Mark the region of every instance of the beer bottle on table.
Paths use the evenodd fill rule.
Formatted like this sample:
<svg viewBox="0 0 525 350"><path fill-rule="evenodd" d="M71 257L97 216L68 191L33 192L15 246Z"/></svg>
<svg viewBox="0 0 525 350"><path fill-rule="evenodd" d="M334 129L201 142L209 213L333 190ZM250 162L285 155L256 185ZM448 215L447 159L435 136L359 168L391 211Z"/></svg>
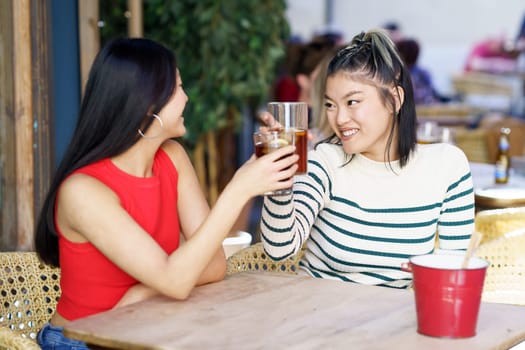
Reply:
<svg viewBox="0 0 525 350"><path fill-rule="evenodd" d="M509 179L510 163L510 156L509 151L510 145L509 140L510 128L504 127L500 129L500 134L498 146L498 153L495 166L495 182L498 184L503 184L507 183Z"/></svg>

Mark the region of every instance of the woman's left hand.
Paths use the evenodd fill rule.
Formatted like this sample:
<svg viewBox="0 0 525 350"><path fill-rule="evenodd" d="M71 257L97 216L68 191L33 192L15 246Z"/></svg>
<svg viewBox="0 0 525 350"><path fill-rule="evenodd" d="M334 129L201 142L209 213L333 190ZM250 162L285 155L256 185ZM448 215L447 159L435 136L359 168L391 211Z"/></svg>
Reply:
<svg viewBox="0 0 525 350"><path fill-rule="evenodd" d="M238 169L233 178L231 183L237 188L240 194L252 197L268 192L292 187L293 183L293 176L297 170L298 155L294 153L296 146L287 146L276 150L259 158L254 155L242 166Z"/></svg>

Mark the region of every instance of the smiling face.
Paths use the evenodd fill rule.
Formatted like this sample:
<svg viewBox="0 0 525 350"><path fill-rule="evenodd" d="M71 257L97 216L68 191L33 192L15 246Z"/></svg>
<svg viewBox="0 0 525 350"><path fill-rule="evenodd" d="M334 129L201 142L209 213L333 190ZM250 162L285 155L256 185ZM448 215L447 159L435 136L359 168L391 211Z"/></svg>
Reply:
<svg viewBox="0 0 525 350"><path fill-rule="evenodd" d="M360 153L370 159L375 161L384 162L388 161L386 151L393 124L393 110L380 95L379 88L363 79L355 80L347 73L341 71L328 77L326 83L325 105L328 120L332 128L341 140L345 153L350 154ZM397 143L397 126L394 131L390 149L390 160L398 160ZM391 92L397 90L390 88Z"/></svg>
<svg viewBox="0 0 525 350"><path fill-rule="evenodd" d="M182 136L186 133L186 129L184 125L184 121L183 112L187 102L188 98L183 88L182 81L178 70L177 69L176 87L174 92L165 106L159 111L159 116L162 120L167 132L170 134L170 137L178 137Z"/></svg>

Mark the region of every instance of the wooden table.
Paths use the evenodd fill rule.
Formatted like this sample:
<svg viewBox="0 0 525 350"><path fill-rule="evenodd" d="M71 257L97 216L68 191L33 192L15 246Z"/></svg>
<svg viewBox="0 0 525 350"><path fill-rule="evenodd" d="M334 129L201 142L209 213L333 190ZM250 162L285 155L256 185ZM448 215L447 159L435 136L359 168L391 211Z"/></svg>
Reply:
<svg viewBox="0 0 525 350"><path fill-rule="evenodd" d="M259 272L255 273L240 273L226 277L224 281L196 288L187 301L176 301L163 297L157 297L129 306L70 322L63 331L66 335L95 345L121 349L341 349L387 349L464 350L505 349L525 339L525 307L482 302L476 336L471 338L457 339L432 338L417 333L413 291L360 285L352 283L317 279L310 277Z"/></svg>

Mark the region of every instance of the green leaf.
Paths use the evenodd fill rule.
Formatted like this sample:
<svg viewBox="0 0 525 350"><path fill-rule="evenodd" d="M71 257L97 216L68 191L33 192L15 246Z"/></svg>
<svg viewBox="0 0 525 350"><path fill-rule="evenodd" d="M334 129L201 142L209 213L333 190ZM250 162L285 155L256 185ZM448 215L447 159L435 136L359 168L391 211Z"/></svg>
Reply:
<svg viewBox="0 0 525 350"><path fill-rule="evenodd" d="M285 56L285 43L289 36L289 26L285 17L286 4L284 0L143 0L144 36L160 42L174 50L189 100L185 113L185 123L188 131L186 139L190 145L195 143L203 133L230 125L240 125L241 119L240 111L250 104L257 104L264 101L276 75L277 66ZM127 21L123 15L127 6L127 0L101 1L101 17L106 23L103 35L103 41L110 36L126 35Z"/></svg>

